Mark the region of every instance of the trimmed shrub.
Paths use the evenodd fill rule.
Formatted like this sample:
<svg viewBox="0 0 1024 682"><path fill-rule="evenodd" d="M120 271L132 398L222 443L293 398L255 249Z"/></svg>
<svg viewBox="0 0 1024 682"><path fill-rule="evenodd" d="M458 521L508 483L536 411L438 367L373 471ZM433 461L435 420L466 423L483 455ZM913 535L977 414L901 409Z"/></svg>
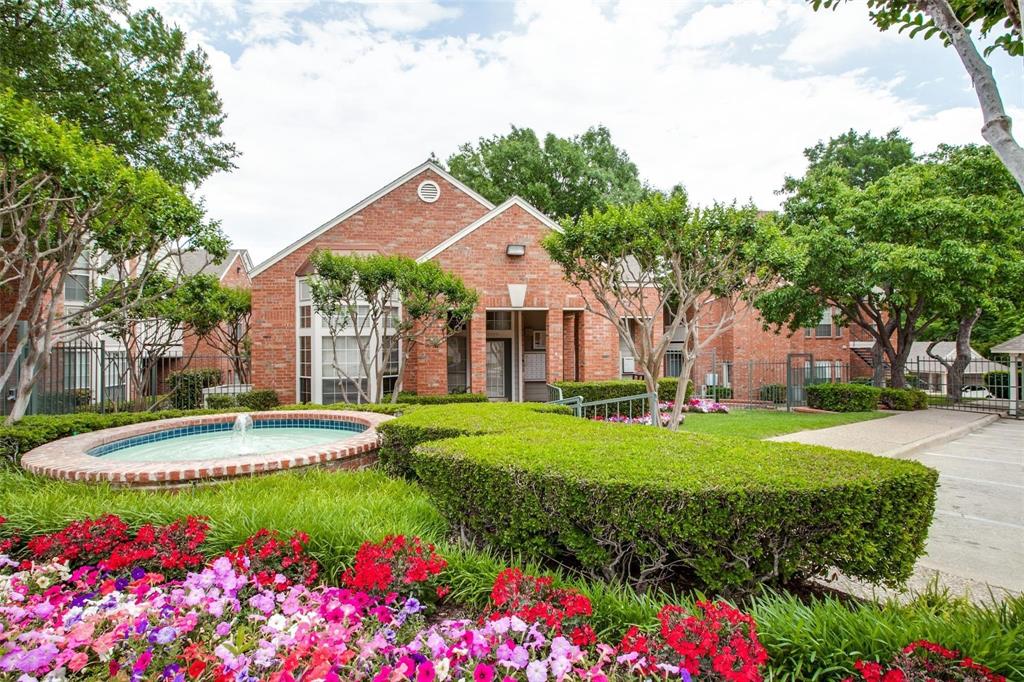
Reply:
<svg viewBox="0 0 1024 682"><path fill-rule="evenodd" d="M128 412L104 414L88 412L63 415L38 415L28 416L10 426L0 426L0 460L15 462L19 456L38 446L65 437L103 429L184 416L214 414L224 410L203 409L187 411L179 410L169 410L150 412ZM235 408L231 411L248 411L243 408Z"/></svg>
<svg viewBox="0 0 1024 682"><path fill-rule="evenodd" d="M1007 370L985 372L982 377L982 381L986 389L997 399L1007 399L1010 397L1009 384L1009 371ZM1018 390L1022 390L1024 375L1020 372L1018 372L1017 382Z"/></svg>
<svg viewBox="0 0 1024 682"><path fill-rule="evenodd" d="M274 410L292 411L297 410L338 410L359 411L393 415L408 412L417 408L408 404L398 403L394 404L388 403L365 403L361 404L349 403L337 403L326 405L311 403L295 403L275 407Z"/></svg>
<svg viewBox="0 0 1024 682"><path fill-rule="evenodd" d="M639 380L610 380L606 381L576 382L553 382L553 385L562 389L564 398L579 396L583 398L584 402L589 402L633 396L647 392L646 384ZM658 385L658 394L659 400L666 401L674 400L678 384L678 377L667 377L659 380ZM693 382L689 383L686 395L687 401L693 394Z"/></svg>
<svg viewBox="0 0 1024 682"><path fill-rule="evenodd" d="M218 369L204 368L205 369L187 370L173 373L168 376L167 382L170 389L170 403L174 409L185 410L198 409L202 407L203 401L202 389L221 383L222 372Z"/></svg>
<svg viewBox="0 0 1024 682"><path fill-rule="evenodd" d="M871 411L876 409L881 395L881 390L875 387L856 384L842 383L824 383L806 386L807 405L813 408L839 412Z"/></svg>
<svg viewBox="0 0 1024 682"><path fill-rule="evenodd" d="M721 386L706 386L705 391L706 397L715 400L725 400L733 398L733 390L731 387Z"/></svg>
<svg viewBox="0 0 1024 682"><path fill-rule="evenodd" d="M465 403L476 403L489 402L486 394L472 393L442 394L434 395L418 395L414 393L402 391L399 395L399 403L410 404L431 405Z"/></svg>
<svg viewBox="0 0 1024 682"><path fill-rule="evenodd" d="M461 406L422 409L382 426L381 460L386 469L418 478L455 529L492 548L551 558L592 576L620 580L642 588L658 583L695 586L725 593L744 593L762 583L781 584L835 567L854 577L890 585L905 580L923 549L933 509L937 473L919 464L812 446L755 441L590 422L515 406L489 406L486 412Z"/></svg>
<svg viewBox="0 0 1024 682"><path fill-rule="evenodd" d="M244 407L257 411L261 411L270 410L278 406L280 402L276 391L268 389L263 389L239 393L235 398L238 405Z"/></svg>
<svg viewBox="0 0 1024 682"><path fill-rule="evenodd" d="M229 409L238 406L234 394L209 394L206 398L206 407L209 409Z"/></svg>
<svg viewBox="0 0 1024 682"><path fill-rule="evenodd" d="M758 399L762 401L769 402L776 404L785 404L787 401L787 388L785 384L764 384L759 388Z"/></svg>
<svg viewBox="0 0 1024 682"><path fill-rule="evenodd" d="M892 388L883 388L880 392L880 402L888 408L894 410L907 411L927 409L928 405L927 394L921 390L909 388L902 389Z"/></svg>
<svg viewBox="0 0 1024 682"><path fill-rule="evenodd" d="M871 386L873 385L871 377L853 377L847 382L851 384Z"/></svg>

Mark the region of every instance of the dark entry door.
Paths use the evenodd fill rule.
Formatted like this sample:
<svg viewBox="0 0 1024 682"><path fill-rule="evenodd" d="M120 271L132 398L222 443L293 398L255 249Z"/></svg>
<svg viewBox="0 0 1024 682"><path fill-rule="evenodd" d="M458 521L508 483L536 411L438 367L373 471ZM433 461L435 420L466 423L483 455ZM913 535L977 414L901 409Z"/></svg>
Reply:
<svg viewBox="0 0 1024 682"><path fill-rule="evenodd" d="M501 400L508 401L512 399L512 364L511 339L488 339L486 353L486 386L488 398L494 400Z"/></svg>

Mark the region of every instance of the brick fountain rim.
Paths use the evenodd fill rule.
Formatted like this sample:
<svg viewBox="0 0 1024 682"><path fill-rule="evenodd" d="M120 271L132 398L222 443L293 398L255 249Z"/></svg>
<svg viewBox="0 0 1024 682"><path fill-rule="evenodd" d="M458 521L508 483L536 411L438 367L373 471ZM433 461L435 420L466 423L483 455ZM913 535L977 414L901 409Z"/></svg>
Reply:
<svg viewBox="0 0 1024 682"><path fill-rule="evenodd" d="M248 412L254 421L309 419L350 422L365 425L367 429L335 441L284 451L201 460L145 462L111 461L87 453L93 449L114 441L182 427L233 422L240 413L230 413L161 419L70 436L40 446L26 453L21 460L21 466L32 473L68 481L106 482L120 486L171 486L287 470L314 465L328 465L346 468L360 468L374 462L379 444L378 425L393 418L388 415L367 412L311 409L300 410Z"/></svg>

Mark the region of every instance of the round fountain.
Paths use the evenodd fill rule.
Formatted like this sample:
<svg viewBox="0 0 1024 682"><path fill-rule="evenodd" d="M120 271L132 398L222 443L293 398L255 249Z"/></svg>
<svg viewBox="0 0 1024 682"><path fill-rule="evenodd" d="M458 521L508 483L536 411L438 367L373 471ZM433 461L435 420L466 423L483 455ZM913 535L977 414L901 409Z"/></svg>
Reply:
<svg viewBox="0 0 1024 682"><path fill-rule="evenodd" d="M77 435L48 443L27 453L22 459L22 466L35 473L63 479L101 481L132 485L159 485L266 472L312 465L326 465L356 468L373 463L378 443L377 424L392 418L384 415L354 411L316 410L297 410L196 416L152 421Z"/></svg>

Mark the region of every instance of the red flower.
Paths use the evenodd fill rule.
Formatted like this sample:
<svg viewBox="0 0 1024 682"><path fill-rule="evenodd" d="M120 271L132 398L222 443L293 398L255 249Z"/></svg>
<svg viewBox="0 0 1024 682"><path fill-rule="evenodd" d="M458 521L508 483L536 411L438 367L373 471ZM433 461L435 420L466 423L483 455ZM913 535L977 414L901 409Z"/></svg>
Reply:
<svg viewBox="0 0 1024 682"><path fill-rule="evenodd" d="M350 588L381 594L386 594L397 591L408 592L411 587L430 582L446 568L447 564L431 544L425 544L418 538L414 537L410 539L400 536L387 536L379 543L364 542L356 553L353 567L342 574L342 583ZM436 595L443 596L439 587Z"/></svg>

